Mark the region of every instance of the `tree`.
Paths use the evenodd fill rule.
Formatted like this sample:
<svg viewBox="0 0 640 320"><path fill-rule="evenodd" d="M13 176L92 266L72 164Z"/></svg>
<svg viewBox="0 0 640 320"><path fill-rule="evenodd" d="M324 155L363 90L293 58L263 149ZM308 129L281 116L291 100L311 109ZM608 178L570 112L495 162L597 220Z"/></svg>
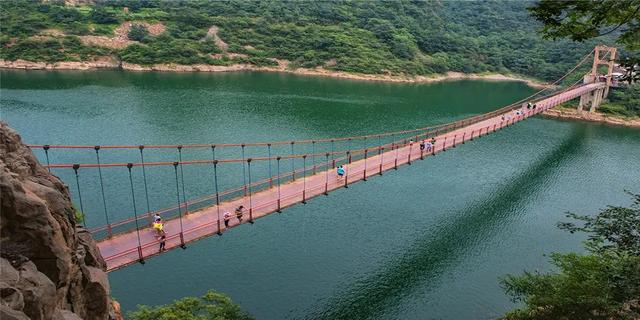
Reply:
<svg viewBox="0 0 640 320"><path fill-rule="evenodd" d="M127 37L131 40L138 41L142 42L148 39L149 35L148 29L143 25L141 24L133 24L130 29L127 35Z"/></svg>
<svg viewBox="0 0 640 320"><path fill-rule="evenodd" d="M104 6L97 6L92 10L91 15L91 20L99 24L112 24L117 23L119 22L115 14L115 13L107 11Z"/></svg>
<svg viewBox="0 0 640 320"><path fill-rule="evenodd" d="M522 275L510 275L501 280L503 287L515 302L523 302L526 306L507 313L504 318L509 320L548 319L573 319L577 320L614 319L637 319L640 315L638 300L640 291L640 195L632 194L634 201L630 207L609 206L594 217L570 213L566 215L584 223L580 225L573 223L560 223L558 227L573 232L579 231L589 234L585 247L589 254L584 255L573 253L565 254L555 253L551 254L551 262L559 271L551 273L526 272Z"/></svg>
<svg viewBox="0 0 640 320"><path fill-rule="evenodd" d="M544 37L554 39L567 37L580 42L585 40L609 34L617 34L619 43L631 50L640 49L640 0L603 0L599 1L575 0L560 1L554 0L540 0L536 5L529 9L535 19L543 23L542 33Z"/></svg>
<svg viewBox="0 0 640 320"><path fill-rule="evenodd" d="M620 67L625 70L625 75L619 80L629 82L627 83L632 84L640 81L640 54L639 54L635 56L629 55L620 59Z"/></svg>
<svg viewBox="0 0 640 320"><path fill-rule="evenodd" d="M147 306L139 306L137 310L129 314L129 318L135 320L225 320L249 320L254 318L240 309L238 305L232 302L230 298L225 295L210 290L200 298L194 297L186 297L167 305L151 307Z"/></svg>
<svg viewBox="0 0 640 320"><path fill-rule="evenodd" d="M572 222L564 222L558 223L558 227L573 233L577 231L584 232L589 234L586 244L591 251L603 252L608 250L612 250L616 252L627 252L632 255L636 256L640 256L640 194L629 194L634 198L634 202L630 207L610 206L603 210L595 217L584 215L580 215L568 212L566 216L585 223L581 225L577 225ZM640 86L634 90L640 91Z"/></svg>

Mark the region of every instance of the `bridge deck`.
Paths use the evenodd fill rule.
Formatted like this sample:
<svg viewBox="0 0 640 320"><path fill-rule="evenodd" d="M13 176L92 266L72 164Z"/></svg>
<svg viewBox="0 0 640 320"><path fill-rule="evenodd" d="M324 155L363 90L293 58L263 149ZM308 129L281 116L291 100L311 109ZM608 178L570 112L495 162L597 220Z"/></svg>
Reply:
<svg viewBox="0 0 640 320"><path fill-rule="evenodd" d="M182 218L183 228L183 241L181 239L179 219L173 219L165 222L166 240L166 249L169 250L180 247L182 243L186 243L218 233L218 225L221 225L222 233L226 231L221 216L227 211L232 214L229 229L242 224L235 218L234 209L242 204L246 208L243 223L249 222L249 207L254 220L275 212L278 208L278 187L273 187L256 193L227 202L221 203L218 217L218 208L212 206L191 212ZM524 109L524 115L516 117L512 111L446 133L436 137L435 154L476 137L498 130L505 126L522 120L586 93L602 87L601 82L578 87L541 100L537 104L537 108L532 110ZM145 258L159 254L159 243L152 228L147 227L140 230L140 241L142 246L138 248L138 238L135 230L106 239L98 242L99 249L107 264L107 269L111 271L139 261L141 255ZM426 151L422 153L419 147L419 142L356 161L346 166L347 172L346 183L350 184L378 174L396 167L429 155ZM338 178L333 168L281 185L280 190L280 207L284 208L302 202L304 198L309 199L345 186L345 178ZM502 115L507 116L511 121L502 121Z"/></svg>

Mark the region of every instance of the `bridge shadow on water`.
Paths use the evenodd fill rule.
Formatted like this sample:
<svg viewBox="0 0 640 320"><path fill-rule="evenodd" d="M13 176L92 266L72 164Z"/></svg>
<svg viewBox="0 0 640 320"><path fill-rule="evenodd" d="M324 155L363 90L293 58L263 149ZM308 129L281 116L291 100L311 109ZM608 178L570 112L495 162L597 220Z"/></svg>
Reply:
<svg viewBox="0 0 640 320"><path fill-rule="evenodd" d="M395 310L401 300L414 292L419 287L431 291L438 278L450 265L463 258L464 253L469 251L480 240L491 236L492 231L511 216L515 210L529 201L535 193L543 192L546 181L563 165L575 159L585 148L585 133L583 129L573 129L572 133L563 142L512 179L492 192L488 191L488 197L482 201L470 205L456 217L433 233L425 234L405 249L402 255L391 260L378 271L357 281L344 290L329 298L324 305L314 307L304 319L369 319L379 317Z"/></svg>

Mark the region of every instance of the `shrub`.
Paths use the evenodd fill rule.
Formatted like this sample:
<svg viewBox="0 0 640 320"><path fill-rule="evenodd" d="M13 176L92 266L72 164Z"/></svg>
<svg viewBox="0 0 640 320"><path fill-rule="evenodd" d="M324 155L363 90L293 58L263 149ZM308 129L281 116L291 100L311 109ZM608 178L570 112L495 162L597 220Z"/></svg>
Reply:
<svg viewBox="0 0 640 320"><path fill-rule="evenodd" d="M133 24L130 29L127 35L128 39L135 41L138 41L143 42L148 39L150 35L149 34L148 30L144 25L140 24Z"/></svg>
<svg viewBox="0 0 640 320"><path fill-rule="evenodd" d="M250 320L254 318L245 312L227 296L213 291L209 291L201 297L186 297L167 305L151 307L145 306L139 306L137 310L129 314L129 318L136 320L178 319L191 320L216 320L220 319L237 320Z"/></svg>
<svg viewBox="0 0 640 320"><path fill-rule="evenodd" d="M112 24L119 23L119 21L115 13L107 11L104 7L98 6L93 9L90 16L92 21L99 24Z"/></svg>

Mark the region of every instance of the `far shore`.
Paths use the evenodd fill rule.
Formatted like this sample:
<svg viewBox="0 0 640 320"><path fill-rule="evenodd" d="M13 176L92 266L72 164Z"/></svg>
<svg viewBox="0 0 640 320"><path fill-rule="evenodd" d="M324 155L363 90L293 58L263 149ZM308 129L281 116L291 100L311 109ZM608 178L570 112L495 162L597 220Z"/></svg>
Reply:
<svg viewBox="0 0 640 320"><path fill-rule="evenodd" d="M365 74L336 71L320 68L302 68L292 69L288 68L288 63L281 63L276 67L261 67L245 64L238 64L226 66L207 65L201 64L189 65L167 64L158 64L150 66L145 66L123 62L121 63L112 58L106 58L98 61L66 62L58 62L52 63L21 60L12 61L0 60L0 68L9 69L36 70L84 70L107 69L120 69L130 71L188 72L227 72L248 71L271 72L288 73L307 76L318 76L335 78L371 81L405 83L427 83L467 79L491 81L514 81L523 82L531 87L540 89L548 87L549 84L516 75L508 75L496 73L478 74L469 74L457 72L449 72L445 74L436 74L428 76L420 76L381 74Z"/></svg>
<svg viewBox="0 0 640 320"><path fill-rule="evenodd" d="M495 73L479 74L468 74L456 72L426 76L393 75L387 74L364 74L335 71L319 68L310 69L306 68L290 69L287 62L279 61L279 67L258 67L247 64L238 64L227 66L222 66L198 64L194 65L160 64L149 66L120 62L112 58L107 57L98 61L68 62L58 62L52 63L21 60L12 61L0 60L0 68L7 69L34 70L85 70L112 69L143 72L151 71L164 72L231 72L250 71L287 73L306 76L316 76L356 80L401 83L430 83L470 79L488 81L515 81L522 82L533 88L541 89L551 86L549 84L516 75L508 75ZM586 110L579 113L575 108L556 108L545 111L542 115L553 118L604 123L612 125L640 128L640 118L623 118L596 112L591 114Z"/></svg>
<svg viewBox="0 0 640 320"><path fill-rule="evenodd" d="M543 116L561 119L583 121L595 122L618 126L623 126L635 128L640 128L640 118L624 118L598 112L591 113L587 110L580 111L579 113L576 107L572 108L562 108L556 107L556 108L547 110L543 112Z"/></svg>

